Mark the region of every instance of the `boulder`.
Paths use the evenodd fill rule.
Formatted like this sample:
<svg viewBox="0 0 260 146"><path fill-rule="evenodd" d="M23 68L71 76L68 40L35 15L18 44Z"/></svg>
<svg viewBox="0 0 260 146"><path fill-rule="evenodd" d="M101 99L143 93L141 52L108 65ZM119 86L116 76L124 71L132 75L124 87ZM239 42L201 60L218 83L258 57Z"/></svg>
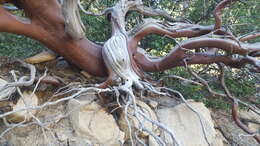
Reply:
<svg viewBox="0 0 260 146"><path fill-rule="evenodd" d="M239 114L240 118L245 119L243 120L247 121L247 126L252 130L255 132L259 132L260 130L260 125L255 123L260 123L260 116L254 112L250 110L248 111L242 110L238 112L240 113Z"/></svg>
<svg viewBox="0 0 260 146"><path fill-rule="evenodd" d="M105 109L103 108L97 103L90 100L79 100L73 99L69 101L68 108L69 112L73 112L70 114L70 118L72 126L76 133L77 137L81 137L87 141L91 141L92 144L97 145L115 146L119 146L124 143L124 134L119 128L115 120L111 114L107 113Z"/></svg>
<svg viewBox="0 0 260 146"><path fill-rule="evenodd" d="M27 107L33 107L38 105L39 104L39 100L37 96L33 93L30 91L25 91L19 99L17 103L12 107L13 111L26 108ZM19 123L18 122L26 121L30 121L32 117L32 116L36 114L37 110L25 110L17 112L16 112L6 117L9 122Z"/></svg>
<svg viewBox="0 0 260 146"><path fill-rule="evenodd" d="M158 121L158 119L154 111L145 103L141 101L137 100L136 101L137 106L141 108L146 115L151 119L155 121ZM136 117L132 116L133 112L134 112L132 108L129 108L128 115L128 119L131 124L132 128L132 133L133 133L139 129L140 129L139 124L139 122ZM125 118L125 114L126 113L122 112L120 117L119 122L120 129L124 131L126 135L125 139L129 139L129 131L127 122ZM152 131L158 134L159 136L159 132L157 126L154 125L150 122L146 120L145 121L143 117L140 117L140 119L143 123L143 126L150 131ZM143 132L137 131L141 133L140 134L139 137L143 138L148 136L149 135L147 132Z"/></svg>
<svg viewBox="0 0 260 146"><path fill-rule="evenodd" d="M200 114L201 118L202 121L205 128L206 135L205 136L199 119L197 115L189 108L188 108L186 104L180 104L172 108L169 108L159 109L157 114L159 118L159 120L169 128L175 135L177 140L184 146L208 146L208 144L205 137L206 136L208 141L212 146L216 137L216 131L215 131L213 122L211 118L210 111L205 107L203 103L193 102L189 101L188 103L194 110ZM169 135L164 132L163 131L162 136L166 141L168 145L174 145ZM220 142L217 141L219 145L217 146L221 146Z"/></svg>
<svg viewBox="0 0 260 146"><path fill-rule="evenodd" d="M149 106L153 108L153 109L157 109L158 105L158 102L152 100L148 100L150 101L148 102Z"/></svg>
<svg viewBox="0 0 260 146"><path fill-rule="evenodd" d="M156 142L155 138L149 135L149 139L148 140L149 146L158 146L160 145Z"/></svg>

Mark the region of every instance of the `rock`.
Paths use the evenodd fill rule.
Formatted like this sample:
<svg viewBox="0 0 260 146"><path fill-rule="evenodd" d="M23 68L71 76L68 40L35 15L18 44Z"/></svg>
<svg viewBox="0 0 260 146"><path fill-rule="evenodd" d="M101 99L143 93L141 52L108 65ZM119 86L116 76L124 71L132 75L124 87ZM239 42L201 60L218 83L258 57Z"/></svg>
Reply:
<svg viewBox="0 0 260 146"><path fill-rule="evenodd" d="M155 121L158 121L158 119L156 115L152 109L145 103L141 101L137 100L136 103L138 106L142 108L144 113L151 119ZM126 119L125 120L125 115L123 112L120 117L119 122L120 129L124 131L126 135L125 139L126 138L127 139L131 138L129 136L129 131ZM157 126L154 125L150 122L146 120L144 120L141 116L140 120L143 121L144 127L148 129L150 131L152 131L156 133L159 133L157 129ZM128 115L128 119L131 124L133 132L139 129L139 124L138 120L134 117L130 115ZM139 136L139 137L143 138L148 136L148 133L146 132L141 132ZM131 108L129 108L129 113L133 113L133 109ZM138 132L140 132L139 130Z"/></svg>
<svg viewBox="0 0 260 146"><path fill-rule="evenodd" d="M197 115L192 111L184 104L180 104L172 108L159 109L157 114L161 122L167 126L175 134L176 138L181 144L181 145L188 146L208 146L207 142L205 139L203 131L201 124ZM203 103L193 102L188 102L191 106L194 109L201 115L203 123L205 128L206 136L210 144L213 145L214 140L216 136L216 131L215 131L213 122L211 118L210 111L205 107ZM168 145L174 145L171 140L169 136L169 135L164 132L163 132L162 136L165 137L166 141ZM217 145L220 146L222 145Z"/></svg>
<svg viewBox="0 0 260 146"><path fill-rule="evenodd" d="M228 142L229 144L224 140L224 144L226 145L245 146L251 145L253 146L257 146L259 145L257 141L246 133L240 128L236 125L232 118L230 114L225 111L216 111L218 112L213 112L212 115L216 124L216 125L221 132L224 136Z"/></svg>
<svg viewBox="0 0 260 146"><path fill-rule="evenodd" d="M216 135L214 140L213 141L212 146L223 146L224 144L224 140L225 142L226 143L227 143L224 137L220 131L218 130L216 130Z"/></svg>
<svg viewBox="0 0 260 146"><path fill-rule="evenodd" d="M31 94L33 93L30 91L25 91L24 93L23 91L23 96L21 97L20 98L16 104L12 107L13 109L13 111L21 109L28 107L37 106L39 104L39 100L35 93ZM30 121L32 117L32 115L35 115L37 111L37 110L26 110L18 112L12 114L6 117L8 121L16 123L21 122L25 120L26 121Z"/></svg>
<svg viewBox="0 0 260 146"><path fill-rule="evenodd" d="M150 99L148 104L154 109L156 109L158 106L158 102L151 100Z"/></svg>
<svg viewBox="0 0 260 146"><path fill-rule="evenodd" d="M241 118L248 119L256 121L260 123L260 116L257 115L259 114L257 114L250 110L250 111L241 110L240 112L239 110L239 115Z"/></svg>
<svg viewBox="0 0 260 146"><path fill-rule="evenodd" d="M90 100L78 100L72 99L71 101L70 99L68 106L68 110L73 112L74 113L70 114L70 118L71 122L77 136L83 138L92 142L92 144L111 146L120 146L123 142L124 144L124 134L119 128L115 120L112 115L106 112L104 108L103 108L97 103Z"/></svg>
<svg viewBox="0 0 260 146"><path fill-rule="evenodd" d="M154 138L155 137L153 137L149 135L149 139L148 140L149 146L159 146L159 145Z"/></svg>
<svg viewBox="0 0 260 146"><path fill-rule="evenodd" d="M255 123L260 123L260 116L254 112L250 110L248 111L241 110L240 112L239 110L239 115L241 119L246 121L247 123L248 128L255 132L259 133L260 131L260 125Z"/></svg>
<svg viewBox="0 0 260 146"><path fill-rule="evenodd" d="M25 62L32 64L36 64L49 61L56 59L57 55L54 53L49 51L46 51L42 52L26 59L25 58Z"/></svg>

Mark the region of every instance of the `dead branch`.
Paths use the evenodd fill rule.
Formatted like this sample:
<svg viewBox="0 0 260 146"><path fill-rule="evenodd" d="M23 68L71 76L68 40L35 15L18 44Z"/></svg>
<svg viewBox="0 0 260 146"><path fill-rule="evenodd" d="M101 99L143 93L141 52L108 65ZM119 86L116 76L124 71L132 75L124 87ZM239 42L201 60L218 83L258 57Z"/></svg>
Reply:
<svg viewBox="0 0 260 146"><path fill-rule="evenodd" d="M80 16L78 8L78 1L76 0L64 0L64 2L62 4L62 11L63 15L65 18L65 30L72 38L77 40L81 39L85 37L85 27L82 22Z"/></svg>
<svg viewBox="0 0 260 146"><path fill-rule="evenodd" d="M169 76L164 76L161 78L159 78L161 79L156 82L159 83L165 79L166 78L172 78L184 81L185 82L186 82L196 85L203 86L201 83L188 79L178 76L174 75L167 75Z"/></svg>
<svg viewBox="0 0 260 146"><path fill-rule="evenodd" d="M85 13L83 14L94 16L101 16L106 15L113 10L111 9L113 8L108 8L104 10L100 13L95 13L87 11L83 6L80 1L80 0L78 1L78 5L81 11Z"/></svg>

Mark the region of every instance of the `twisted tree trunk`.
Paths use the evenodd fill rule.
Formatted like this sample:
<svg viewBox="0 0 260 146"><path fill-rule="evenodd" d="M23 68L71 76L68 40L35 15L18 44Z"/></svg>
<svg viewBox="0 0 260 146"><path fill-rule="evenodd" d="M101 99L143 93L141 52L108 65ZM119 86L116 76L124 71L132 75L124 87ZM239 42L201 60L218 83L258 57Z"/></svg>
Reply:
<svg viewBox="0 0 260 146"><path fill-rule="evenodd" d="M236 37L230 32L226 30L222 27L221 11L228 5L237 0L224 0L218 4L214 11L215 21L215 25L203 26L182 21L174 20L171 16L164 11L147 7L139 0L132 1L128 0L120 0L112 7L105 10L99 14L88 12L81 5L79 1L75 0L0 0L0 4L11 3L25 12L26 18L21 18L14 15L9 12L7 7L0 6L0 32L5 32L23 35L39 41L47 47L65 58L93 76L108 77L108 79L98 87L105 88L115 83L121 86L119 87L128 93L130 97L134 97L132 90L132 84L141 89L148 84L141 81L145 76L142 72L156 72L165 70L179 66L184 66L192 64L202 64L223 63L228 66L233 67L240 68L247 64L251 64L256 71L260 72L260 62L258 57L260 56L260 43L249 44L244 42L260 36L260 32L240 37ZM85 14L97 16L107 15L110 19L112 30L112 35L105 43L103 47L88 40L84 35L84 27L80 20L78 8L81 8ZM143 38L150 34L155 34L172 38L176 38L185 37L190 38L175 46L167 56L157 59L152 59L144 53L140 53L138 44ZM135 11L147 16L162 16L167 21L162 21L149 18L143 19L143 23L137 25L132 29L127 32L125 29L125 18L128 11ZM217 55L218 50L225 51L224 55ZM200 52L201 47L206 51ZM238 58L232 55L238 55Z"/></svg>

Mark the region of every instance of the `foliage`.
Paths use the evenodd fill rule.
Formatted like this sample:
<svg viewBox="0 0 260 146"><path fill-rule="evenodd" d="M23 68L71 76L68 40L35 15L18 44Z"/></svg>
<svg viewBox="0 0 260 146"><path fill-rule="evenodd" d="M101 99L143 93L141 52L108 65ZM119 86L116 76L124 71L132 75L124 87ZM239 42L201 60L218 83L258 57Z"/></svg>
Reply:
<svg viewBox="0 0 260 146"><path fill-rule="evenodd" d="M181 80L173 79L166 79L168 80L164 80L165 85L176 90L180 91L186 98L195 100L196 101L200 101L205 103L207 107L226 109L230 109L230 105L227 103L226 99L223 99L219 97L213 97L210 93L206 91L206 89L198 85L196 85L190 84ZM236 74L236 70L231 72L226 72L225 81L227 86L232 94L233 95L242 100L248 100L251 96L255 96L259 91L259 87L256 86L259 85L259 80L254 77L251 76L241 72L237 73ZM209 71L202 74L201 77L202 77L208 81L211 88L215 91L223 94L223 90L220 84L220 82L218 78L218 74L210 73L210 69ZM166 71L166 72L154 75L156 79L160 79L161 77L173 74L179 76L189 79L194 80L194 78L190 76L190 75L185 68L177 68ZM198 72L202 67L199 68L193 67L194 70ZM259 100L256 101L259 102Z"/></svg>
<svg viewBox="0 0 260 146"><path fill-rule="evenodd" d="M47 48L45 48L45 47L36 41L27 37L26 37L19 35L9 34L0 32L0 56L4 56L17 57L22 58L31 56Z"/></svg>

